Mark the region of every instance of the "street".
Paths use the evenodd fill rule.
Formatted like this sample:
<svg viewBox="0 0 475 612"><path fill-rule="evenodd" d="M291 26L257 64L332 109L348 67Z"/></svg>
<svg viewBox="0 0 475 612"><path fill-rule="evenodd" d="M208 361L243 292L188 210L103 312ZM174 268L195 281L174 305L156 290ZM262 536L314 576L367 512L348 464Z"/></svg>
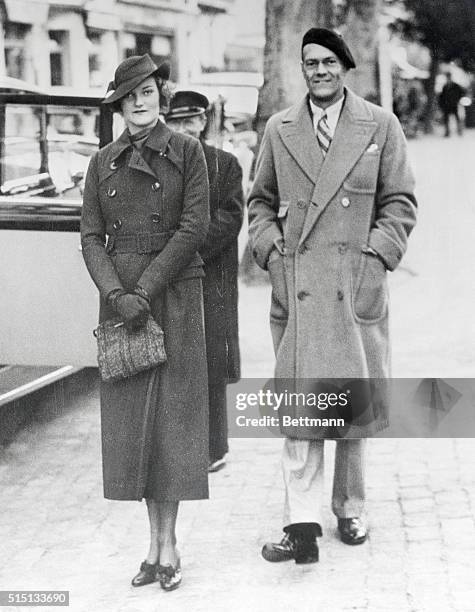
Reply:
<svg viewBox="0 0 475 612"><path fill-rule="evenodd" d="M367 512L371 538L363 546L349 547L340 542L336 533L336 521L330 510L331 472L326 473L327 490L320 563L301 567L292 562L271 565L261 558L260 551L265 541L282 539L283 484L280 469L281 439L232 439L226 469L210 476L210 501L183 502L179 509L178 538L183 570L183 585L173 593L164 593L157 583L136 589L129 585L148 549L148 526L145 503L106 501L102 495L98 386L93 384L89 390L68 399L65 410L43 415L19 433L0 453L0 484L2 495L0 534L2 557L0 590L69 590L71 612L237 611L408 612L475 612L475 579L471 564L475 555L475 456L473 439L381 439L368 441ZM471 377L475 374L474 272L475 182L473 174L474 129L460 138L423 137L409 142L410 156L415 168L420 215L402 266L391 275L391 316L394 377ZM270 287L240 285L240 328L243 378L271 378L273 357L268 321ZM328 466L332 465L334 444L327 443Z"/></svg>

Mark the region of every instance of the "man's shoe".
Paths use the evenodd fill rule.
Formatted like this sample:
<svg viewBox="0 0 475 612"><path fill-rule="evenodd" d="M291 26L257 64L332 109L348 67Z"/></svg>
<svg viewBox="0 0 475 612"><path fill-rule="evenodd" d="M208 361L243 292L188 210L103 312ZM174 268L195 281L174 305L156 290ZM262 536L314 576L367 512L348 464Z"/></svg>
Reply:
<svg viewBox="0 0 475 612"><path fill-rule="evenodd" d="M154 582L158 580L158 564L150 564L145 561L143 561L140 567L140 570L137 575L133 578L131 582L132 586L137 587L143 586Z"/></svg>
<svg viewBox="0 0 475 612"><path fill-rule="evenodd" d="M224 468L226 464L224 457L217 460L213 461L210 460L208 470L209 473L213 473L218 471Z"/></svg>
<svg viewBox="0 0 475 612"><path fill-rule="evenodd" d="M279 562L294 559L295 544L289 534L286 534L283 538L280 543L273 543L269 542L265 544L262 550L262 555L264 559L270 562Z"/></svg>
<svg viewBox="0 0 475 612"><path fill-rule="evenodd" d="M262 550L262 555L264 559L270 562L279 562L294 559L296 564L305 564L318 562L319 558L319 551L317 543L315 539L311 540L293 536L287 533L280 543L266 543Z"/></svg>
<svg viewBox="0 0 475 612"><path fill-rule="evenodd" d="M311 541L307 540L297 541L294 556L296 564L306 564L315 563L319 561L319 549L316 540Z"/></svg>
<svg viewBox="0 0 475 612"><path fill-rule="evenodd" d="M341 541L349 545L356 545L364 543L366 541L368 534L366 527L360 518L355 517L353 518L338 518L338 530L340 534Z"/></svg>

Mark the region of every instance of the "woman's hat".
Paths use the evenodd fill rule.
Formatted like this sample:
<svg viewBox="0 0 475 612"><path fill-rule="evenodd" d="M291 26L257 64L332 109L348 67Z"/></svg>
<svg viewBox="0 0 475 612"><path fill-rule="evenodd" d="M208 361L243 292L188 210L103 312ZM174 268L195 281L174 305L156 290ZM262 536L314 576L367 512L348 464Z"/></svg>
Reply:
<svg viewBox="0 0 475 612"><path fill-rule="evenodd" d="M177 91L172 98L166 118L168 120L201 115L205 113L209 105L209 101L207 97L195 91Z"/></svg>
<svg viewBox="0 0 475 612"><path fill-rule="evenodd" d="M157 66L148 54L140 56L132 56L120 63L115 72L114 80L109 83L108 89L105 97L103 101L104 104L111 104L119 100L132 91L145 79L155 74L164 80L168 80L170 75L170 67L169 63L165 62Z"/></svg>

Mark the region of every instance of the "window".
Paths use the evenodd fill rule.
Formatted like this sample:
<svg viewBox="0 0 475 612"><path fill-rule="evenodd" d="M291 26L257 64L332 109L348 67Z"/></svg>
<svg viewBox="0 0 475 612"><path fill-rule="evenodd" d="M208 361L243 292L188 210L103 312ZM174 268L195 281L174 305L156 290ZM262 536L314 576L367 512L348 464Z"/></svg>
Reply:
<svg viewBox="0 0 475 612"><path fill-rule="evenodd" d="M71 107L48 105L28 105L6 104L2 128L0 167L0 195L25 197L40 196L60 197L70 199L80 199L83 181L90 157L98 147L98 109L77 106Z"/></svg>
<svg viewBox="0 0 475 612"><path fill-rule="evenodd" d="M133 55L140 55L148 53L158 66L165 61L171 62L173 73L175 68L174 55L174 39L173 35L155 35L147 33L129 33L124 34L125 58L129 57Z"/></svg>
<svg viewBox="0 0 475 612"><path fill-rule="evenodd" d="M87 32L88 44L89 79L89 87L103 87L105 80L106 80L103 74L103 67L102 56L103 52L102 45L102 33L88 28Z"/></svg>
<svg viewBox="0 0 475 612"><path fill-rule="evenodd" d="M29 31L29 26L22 24L6 22L4 26L5 32L4 50L6 70L7 76L26 80L27 76L26 71L26 62L25 39Z"/></svg>
<svg viewBox="0 0 475 612"><path fill-rule="evenodd" d="M68 52L69 34L65 31L54 30L49 32L50 46L50 59L51 81L51 85L56 86L69 85L69 76L70 72L69 67L69 56Z"/></svg>

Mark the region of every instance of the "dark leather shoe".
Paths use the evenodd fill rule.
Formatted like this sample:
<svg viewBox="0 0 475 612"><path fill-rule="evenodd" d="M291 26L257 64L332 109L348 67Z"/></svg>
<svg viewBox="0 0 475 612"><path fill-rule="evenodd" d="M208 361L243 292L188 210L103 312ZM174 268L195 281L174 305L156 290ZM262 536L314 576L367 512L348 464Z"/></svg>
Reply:
<svg viewBox="0 0 475 612"><path fill-rule="evenodd" d="M164 566L160 565L158 567L158 575L160 583L161 588L166 591L171 591L176 589L180 586L182 578L181 574L181 570L180 559L178 560L175 568L170 563Z"/></svg>
<svg viewBox="0 0 475 612"><path fill-rule="evenodd" d="M310 540L286 534L280 543L273 543L269 542L265 544L262 550L262 555L264 559L270 562L279 562L294 559L296 564L305 564L318 562L319 558L319 551L316 539Z"/></svg>
<svg viewBox="0 0 475 612"><path fill-rule="evenodd" d="M366 527L360 518L355 517L353 518L338 518L338 528L340 535L341 541L349 545L356 545L364 543L366 541L368 534Z"/></svg>
<svg viewBox="0 0 475 612"><path fill-rule="evenodd" d="M270 542L266 543L262 549L262 555L264 559L270 562L279 562L294 559L295 545L293 539L287 533L279 543L274 543Z"/></svg>
<svg viewBox="0 0 475 612"><path fill-rule="evenodd" d="M158 580L158 564L150 564L145 561L143 561L140 567L139 573L133 578L131 582L132 586L137 587L143 586L149 584Z"/></svg>
<svg viewBox="0 0 475 612"><path fill-rule="evenodd" d="M310 541L304 540L302 541L297 541L296 543L294 557L296 564L307 564L314 563L319 561L319 549L316 540Z"/></svg>

